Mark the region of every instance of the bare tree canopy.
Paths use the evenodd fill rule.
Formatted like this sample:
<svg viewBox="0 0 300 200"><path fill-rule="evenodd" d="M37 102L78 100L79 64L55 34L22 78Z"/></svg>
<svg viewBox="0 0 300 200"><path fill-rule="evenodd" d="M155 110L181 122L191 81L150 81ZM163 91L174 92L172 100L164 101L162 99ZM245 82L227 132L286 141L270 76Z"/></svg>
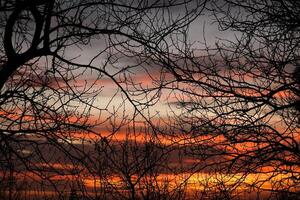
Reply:
<svg viewBox="0 0 300 200"><path fill-rule="evenodd" d="M0 7L0 199L191 199L250 199L254 197L276 199L296 199L299 194L300 176L299 122L300 110L300 5L299 1L275 0L212 0L129 0L2 0ZM207 41L205 36L209 28L198 21L207 19L212 22L211 27L217 26L219 35L224 34L224 38L217 38L213 41ZM198 26L203 26L203 33L190 33Z"/></svg>
<svg viewBox="0 0 300 200"><path fill-rule="evenodd" d="M173 63L170 71L177 81L169 83L169 88L177 94L177 101L170 102L183 112L173 119L179 124L178 131L190 134L198 145L190 152L203 161L195 165L200 169L206 166L216 165L219 172L225 172L242 177L234 181L249 189L267 190L281 192L299 193L299 169L300 158L299 139L299 80L300 26L299 22L300 6L298 1L229 1L213 1L210 5L209 10L214 16L220 31L230 31L235 35L235 39L219 40L215 47L207 46L203 49L188 51L179 48L181 55L174 55L173 60L181 60ZM252 177L249 182L246 177ZM266 183L271 182L270 186Z"/></svg>
<svg viewBox="0 0 300 200"><path fill-rule="evenodd" d="M89 174L95 178L112 176L114 165L117 173L121 173L131 188L134 199L134 186L129 179L138 172L143 176L155 165L154 152L158 152L149 145L139 159L118 164L114 159L128 159L127 149L137 145L120 142L118 145L112 142L115 133L137 121L139 117L146 118L142 112L159 97L159 93L150 94L146 92L136 94L135 88L144 89L139 84L132 81L129 74L138 73L135 68L142 68L165 49L167 38L177 37L186 26L202 12L205 2L176 0L172 1L98 1L89 0L61 1L25 0L19 1L9 0L0 2L1 45L0 50L0 136L1 190L7 199L16 199L18 190L30 191L39 188L39 193L44 194L51 187L55 189L61 199L64 197L62 186L55 181L55 177L63 176L66 184L70 175L71 187L75 187L75 178L79 173L81 177ZM114 86L115 94L110 93L110 97L105 97L105 80ZM81 195L88 195L80 182L78 177L76 188L80 190ZM110 165L111 171L106 175L101 176L100 171L104 173L106 165ZM35 182L31 188L18 188L27 186L19 182ZM136 171L122 171L127 165L136 167ZM152 158L148 167L141 164ZM72 197L79 195L72 190ZM90 48L94 51L86 53ZM94 164L98 159L100 164ZM110 146L103 146L106 142ZM133 140L138 136L132 136ZM130 155L136 155L131 151Z"/></svg>

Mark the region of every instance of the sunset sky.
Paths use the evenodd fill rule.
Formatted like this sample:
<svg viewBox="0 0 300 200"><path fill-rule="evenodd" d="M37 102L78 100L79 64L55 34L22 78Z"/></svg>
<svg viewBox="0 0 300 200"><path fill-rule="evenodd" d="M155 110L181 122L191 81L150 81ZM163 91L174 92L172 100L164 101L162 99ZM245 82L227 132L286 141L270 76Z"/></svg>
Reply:
<svg viewBox="0 0 300 200"><path fill-rule="evenodd" d="M288 34L281 36L288 41L276 40L277 33L272 23L265 25L253 22L269 12L263 12L257 16L250 8L262 5L251 1L249 7L229 1L221 1L201 12L202 1L191 1L168 8L156 1L133 1L127 5L125 1L109 2L97 2L93 5L78 0L80 7L71 1L54 4L32 3L16 5L13 1L0 4L1 45L0 50L0 78L8 78L0 86L0 176L0 199L56 198L74 200L72 196L105 199L163 199L227 198L233 199L275 198L277 194L297 194L299 190L299 145L300 137L298 101L299 102L298 52L297 39L298 29L287 29ZM17 68L7 77L3 76L9 70L8 66ZM250 31L243 27L248 23L256 27ZM14 48L11 56L9 48ZM10 43L6 41L9 34ZM236 22L240 27L234 27Z"/></svg>

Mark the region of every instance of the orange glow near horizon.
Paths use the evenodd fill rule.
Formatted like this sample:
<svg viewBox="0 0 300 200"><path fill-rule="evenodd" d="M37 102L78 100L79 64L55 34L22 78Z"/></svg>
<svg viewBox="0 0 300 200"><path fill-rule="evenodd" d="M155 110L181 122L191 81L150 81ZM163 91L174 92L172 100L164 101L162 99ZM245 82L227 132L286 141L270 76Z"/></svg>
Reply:
<svg viewBox="0 0 300 200"><path fill-rule="evenodd" d="M275 175L272 173L254 174L250 174L246 176L242 174L225 174L215 173L217 174L209 173L181 173L179 174L160 174L155 177L156 183L155 181L156 187L161 188L167 186L170 191L182 188L183 187L191 192L196 191L203 191L206 189L215 190L222 184L229 188L234 187L237 191L247 190L249 186L255 184L259 185L259 188L263 190L270 190L277 186L273 183L280 182L281 187L288 187L292 184L286 179L292 174L283 174ZM115 187L119 190L124 190L125 184L120 176L114 175L104 180L91 178L84 178L83 181L87 187L96 189L102 187L106 186L106 183ZM143 188L142 181L136 189L140 188L141 189ZM133 182L138 178L136 177L131 177ZM296 191L300 188L293 188L293 191ZM144 177L144 179L152 179L149 177Z"/></svg>

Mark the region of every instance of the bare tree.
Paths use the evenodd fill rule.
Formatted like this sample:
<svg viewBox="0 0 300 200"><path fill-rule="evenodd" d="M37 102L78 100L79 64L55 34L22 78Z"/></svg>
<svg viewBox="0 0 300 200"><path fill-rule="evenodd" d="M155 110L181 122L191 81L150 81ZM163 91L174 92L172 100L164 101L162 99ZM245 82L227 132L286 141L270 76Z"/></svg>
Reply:
<svg viewBox="0 0 300 200"><path fill-rule="evenodd" d="M0 27L1 35L0 58L0 144L1 194L9 199L19 198L17 191L25 181L35 182L32 189L37 191L36 195L64 199L68 198L163 199L184 199L190 177L199 173L213 174L205 182L207 188L200 193L204 199L204 192L216 192L216 198L236 198L240 188L251 191L269 190L275 194L294 196L299 190L299 15L299 2L281 0L271 1L232 1L228 0L204 1L169 0L165 1L95 1L77 0L73 1L53 0L8 0L0 2ZM235 40L221 40L212 48L196 49L189 42L188 27L205 9L214 16L221 31L233 31L236 35ZM160 116L150 111L151 106L159 102L162 92L170 91L170 106L173 110L168 119L162 118L158 125L152 122ZM174 175L187 173L186 177L171 184L168 179L161 181L161 172ZM145 74L151 82L150 86L136 79L139 74ZM177 157L176 168L170 162ZM186 163L187 157L198 162ZM167 137L171 138L167 144L162 141ZM109 88L104 82L110 82ZM137 126L142 121L145 125Z"/></svg>
<svg viewBox="0 0 300 200"><path fill-rule="evenodd" d="M222 40L216 43L215 48L207 46L201 50L193 51L188 43L184 46L177 49L178 54L169 54L168 60L162 57L158 58L168 64L168 69L176 81L170 79L165 88L171 90L178 100L172 102L173 108L182 111L174 119L174 127L177 131L192 138L193 149L189 149L190 153L203 161L194 166L199 169L206 168L210 169L214 166L219 166L220 172L234 174L244 178L236 181L247 185L245 189L280 191L298 194L299 188L299 83L299 7L299 2L279 0L273 1L228 1L213 1L209 8L219 26L220 31L232 31L236 38L229 40Z"/></svg>
<svg viewBox="0 0 300 200"><path fill-rule="evenodd" d="M153 58L166 50L167 41L176 36L198 16L205 5L206 1L183 1L179 0L169 1L96 1L77 0L73 1L53 0L48 1L40 0L6 0L0 2L0 27L1 35L0 58L0 152L1 182L7 186L3 187L4 193L8 191L8 199L14 199L13 195L19 183L13 183L13 178L22 177L36 183L33 189L37 190L37 195L47 195L49 188L55 191L54 197L63 199L67 195L62 191L75 191L77 186L81 191L75 195L87 195L87 189L82 185L81 174L95 175L97 168L90 167L95 161L92 156L96 151L92 146L100 140L105 142L105 137L97 128L106 126L111 127L110 134L117 133L120 127L127 125L129 121L135 121L141 118L151 125L151 117L145 116L146 110L159 99L161 85L157 85L151 90L145 88L134 80L134 73L138 73L138 69L148 72L146 65L152 62ZM108 102L98 98L106 92L100 80L109 80L115 87L115 94L110 97ZM90 55L83 52L88 48L97 49ZM117 102L117 96L121 96L121 103L115 107L113 102ZM132 107L132 117L127 113L128 105ZM74 177L78 177L78 183L75 188ZM79 56L85 54L85 59ZM149 172L146 168L143 173ZM119 111L124 114L119 115Z"/></svg>

